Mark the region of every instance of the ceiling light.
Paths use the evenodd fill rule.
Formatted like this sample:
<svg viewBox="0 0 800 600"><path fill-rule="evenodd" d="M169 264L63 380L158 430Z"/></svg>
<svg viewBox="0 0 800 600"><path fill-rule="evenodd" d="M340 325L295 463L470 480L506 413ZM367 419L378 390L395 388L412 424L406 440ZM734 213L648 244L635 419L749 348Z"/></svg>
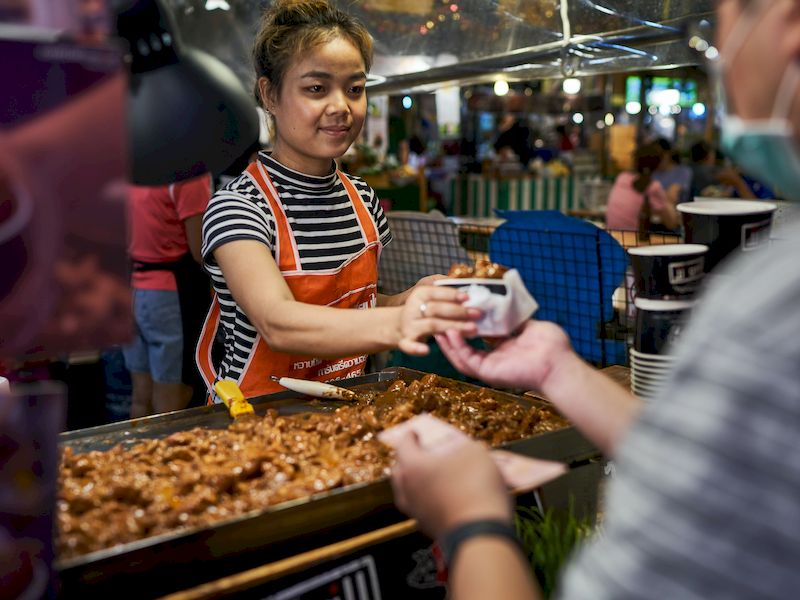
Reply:
<svg viewBox="0 0 800 600"><path fill-rule="evenodd" d="M584 116L583 114L578 112L578 113L573 114L572 119L573 122L577 124L582 124L584 120Z"/></svg>
<svg viewBox="0 0 800 600"><path fill-rule="evenodd" d="M581 83L580 79L574 78L567 78L563 80L562 87L563 91L567 94L574 95L579 93L581 89Z"/></svg>
<svg viewBox="0 0 800 600"><path fill-rule="evenodd" d="M666 89L662 90L658 90L654 91L650 94L649 103L661 106L666 105L670 106L679 104L680 100L680 91L676 89Z"/></svg>
<svg viewBox="0 0 800 600"><path fill-rule="evenodd" d="M501 79L494 82L494 93L498 96L505 96L509 91L509 85L507 81Z"/></svg>
<svg viewBox="0 0 800 600"><path fill-rule="evenodd" d="M695 116L699 117L703 116L706 112L706 108L705 104L699 102L692 105L692 112Z"/></svg>
<svg viewBox="0 0 800 600"><path fill-rule="evenodd" d="M613 125L615 121L615 116L611 113L607 113L605 116L604 121L605 125L609 127Z"/></svg>
<svg viewBox="0 0 800 600"><path fill-rule="evenodd" d="M412 98L407 95L403 97L402 101L402 105L405 109L409 109L412 107L413 103Z"/></svg>
<svg viewBox="0 0 800 600"><path fill-rule="evenodd" d="M206 0L205 7L206 11L212 11L216 9L225 10L225 11L230 10L230 4L225 0Z"/></svg>
<svg viewBox="0 0 800 600"><path fill-rule="evenodd" d="M632 101L627 103L625 108L627 113L633 115L639 114L643 108L639 102Z"/></svg>

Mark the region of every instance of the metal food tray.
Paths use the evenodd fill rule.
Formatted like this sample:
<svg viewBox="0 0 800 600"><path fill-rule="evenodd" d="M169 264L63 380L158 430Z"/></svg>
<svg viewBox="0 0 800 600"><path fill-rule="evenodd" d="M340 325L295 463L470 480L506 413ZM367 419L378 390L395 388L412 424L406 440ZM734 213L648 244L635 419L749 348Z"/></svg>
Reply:
<svg viewBox="0 0 800 600"><path fill-rule="evenodd" d="M384 526L406 518L394 508L389 480L382 479L371 483L350 485L277 505L202 527L182 529L56 562L64 598L78 594L84 597L151 597L179 590ZM77 453L109 449L118 444L133 446L145 439L160 438L197 427L224 429L232 422L224 405L218 404L63 433L59 444L70 447ZM598 456L598 451L571 426L506 444L505 448L522 454L580 465ZM333 411L344 402L314 400L289 391L250 399L258 416L275 408L281 414ZM404 368L390 368L380 372L337 383L344 386L365 391L386 389L397 378L409 382L423 377L426 373ZM543 400L491 390L491 396L500 401L519 403L529 407L546 405ZM478 390L479 386L457 382L458 388ZM148 576L144 590L142 576Z"/></svg>

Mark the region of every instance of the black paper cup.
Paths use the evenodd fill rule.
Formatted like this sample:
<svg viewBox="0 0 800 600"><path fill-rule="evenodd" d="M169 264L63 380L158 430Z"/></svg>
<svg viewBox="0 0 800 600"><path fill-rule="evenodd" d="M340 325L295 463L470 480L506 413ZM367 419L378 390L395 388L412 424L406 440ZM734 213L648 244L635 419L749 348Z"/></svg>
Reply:
<svg viewBox="0 0 800 600"><path fill-rule="evenodd" d="M655 299L673 299L691 296L698 288L705 273L705 254L710 250L708 246L700 244L670 244L635 247L628 250L634 274L634 283L637 297Z"/></svg>
<svg viewBox="0 0 800 600"><path fill-rule="evenodd" d="M758 201L730 200L699 200L680 204L676 207L682 214L686 242L710 246L705 258L706 272L710 272L718 264L730 254L736 252L748 252L764 248L768 245L771 229L773 214L777 208L775 204Z"/></svg>
<svg viewBox="0 0 800 600"><path fill-rule="evenodd" d="M641 298L636 298L635 303L637 310L637 316L634 349L640 353L656 355L666 353L667 348L673 344L679 337L689 310L695 302L691 300L656 300Z"/></svg>

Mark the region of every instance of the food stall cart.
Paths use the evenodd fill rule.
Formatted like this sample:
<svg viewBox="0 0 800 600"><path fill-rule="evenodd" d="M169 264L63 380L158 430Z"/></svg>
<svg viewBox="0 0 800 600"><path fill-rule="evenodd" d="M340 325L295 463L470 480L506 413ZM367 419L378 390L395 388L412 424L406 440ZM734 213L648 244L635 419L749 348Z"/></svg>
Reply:
<svg viewBox="0 0 800 600"><path fill-rule="evenodd" d="M283 503L257 508L226 518L79 554L71 553L56 562L64 597L154 597L202 586L186 597L208 597L252 587L252 593L281 597L280 592L299 584L313 587L318 583L345 585L345 580L370 582L381 594L362 598L407 596L413 590L436 588L434 575L416 564L429 562L430 541L416 531L415 525L395 509L388 480L384 475L375 480L335 487ZM524 455L566 463L571 470L562 479L546 485L524 502L564 508L571 504L588 515L596 511L598 481L602 472L602 460L597 450L563 420L557 428L503 444L504 448ZM170 439L189 431L226 428L231 422L226 406L219 404L62 434L61 446L95 461L101 452L119 444L128 450L149 439ZM330 413L338 404L311 400L288 391L252 400L258 417L273 409L285 416L313 413ZM452 390L486 399L491 403L549 414L551 407L540 397L514 395L457 382L445 382ZM349 381L347 385L362 393L384 391L399 380L410 385L425 374L405 369L391 369ZM431 597L442 597L443 589L433 589ZM94 481L92 485L100 487L110 482ZM190 463L175 463L194 470ZM62 488L62 504L68 501Z"/></svg>

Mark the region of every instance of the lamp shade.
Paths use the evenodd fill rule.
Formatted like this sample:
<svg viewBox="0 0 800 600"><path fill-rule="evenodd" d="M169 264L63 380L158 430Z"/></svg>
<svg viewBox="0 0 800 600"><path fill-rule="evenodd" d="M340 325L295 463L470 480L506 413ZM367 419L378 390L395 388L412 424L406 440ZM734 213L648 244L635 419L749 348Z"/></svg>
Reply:
<svg viewBox="0 0 800 600"><path fill-rule="evenodd" d="M169 11L157 0L117 0L115 7L117 15L117 31L120 37L128 42L130 82L128 119L131 148L132 182L141 185L161 185L211 172L215 175L221 173L257 141L259 133L259 121L255 104L230 68L211 55L195 48L182 46Z"/></svg>
<svg viewBox="0 0 800 600"><path fill-rule="evenodd" d="M131 140L132 181L140 185L159 185L197 176L207 171L216 175L223 171L257 141L259 134L258 114L250 96L230 69L216 58L202 51L186 47L180 53L178 62L145 72L131 74L129 101L129 128Z"/></svg>

